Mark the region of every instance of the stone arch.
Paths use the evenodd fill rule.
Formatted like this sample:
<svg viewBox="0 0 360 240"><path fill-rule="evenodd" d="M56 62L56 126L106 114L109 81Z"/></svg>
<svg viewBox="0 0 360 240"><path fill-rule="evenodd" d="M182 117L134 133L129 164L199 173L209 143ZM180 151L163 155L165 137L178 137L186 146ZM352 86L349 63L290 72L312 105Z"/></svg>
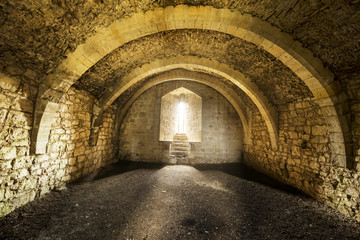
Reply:
<svg viewBox="0 0 360 240"><path fill-rule="evenodd" d="M313 93L316 98L322 98L335 95L338 91L337 84L333 79L333 74L323 66L321 61L313 56L309 50L302 48L300 43L293 40L290 35L282 32L271 24L261 20L248 14L242 14L226 9L217 9L208 6L204 7L193 7L182 5L174 7L160 8L148 12L135 14L131 17L116 21L106 28L99 29L95 35L87 39L85 43L78 46L76 50L67 57L52 74L48 75L43 84L45 88L41 93L41 98L50 98L49 93L54 90L64 92L88 69L103 57L123 44L144 36L163 31L170 30L190 28L218 31L235 36L255 44L267 51L276 57L299 76L307 85ZM52 94L54 100L57 98L56 94Z"/></svg>
<svg viewBox="0 0 360 240"><path fill-rule="evenodd" d="M99 108L103 109L107 107L127 89L134 84L145 78L155 74L175 69L181 68L189 70L199 70L208 72L226 78L246 93L255 104L264 118L269 131L271 144L275 150L277 147L277 135L278 131L277 126L277 112L274 106L272 106L268 100L251 80L243 75L243 74L235 70L224 64L214 61L202 58L191 56L184 56L173 58L156 60L139 68L135 69L127 75L123 77L113 91L103 95L99 100Z"/></svg>
<svg viewBox="0 0 360 240"><path fill-rule="evenodd" d="M325 68L320 60L314 57L310 51L302 47L300 43L293 40L291 36L281 31L269 23L248 14L244 14L226 9L218 9L211 7L196 7L180 5L175 7L171 6L164 8L160 8L143 13L137 13L130 17L116 21L109 26L98 30L96 34L89 38L64 60L54 71L45 78L40 87L39 98L56 102L83 73L103 57L118 47L137 38L163 31L170 30L190 28L218 31L235 36L257 45L276 57L295 73L309 88L313 94L315 100L319 100L320 105L331 109L333 113L332 117L334 138L337 142L344 143L345 138L349 131L345 117L341 116L341 108L338 112L334 105L342 103L337 96L341 91L331 72ZM344 144L340 144L340 147L335 149L335 155L345 159L345 151L351 156L351 149L346 149ZM350 136L345 141L349 142Z"/></svg>
<svg viewBox="0 0 360 240"><path fill-rule="evenodd" d="M59 103L50 102L38 99L36 103L35 113L33 122L33 126L31 140L31 153L36 154L43 154L47 153L47 146L49 139L51 129L54 122L54 116L58 111L59 107Z"/></svg>
<svg viewBox="0 0 360 240"><path fill-rule="evenodd" d="M157 162L162 161L169 163L194 163L198 159L205 163L206 162L221 163L217 161L221 159L221 162L236 162L241 161L244 153L244 137L242 124L236 112L227 99L214 89L204 84L198 82L182 80L162 82L150 88L136 99L134 103L129 109L121 125L117 130L114 142L119 145L118 154L120 160L151 161ZM169 141L160 141L161 105L161 99L167 94L179 88L183 88L187 89L201 97L203 106L201 111L202 119L201 123L202 127L201 137L201 141L191 141L189 136L186 132L190 145L190 149L189 158L175 161L173 157L171 145L175 134ZM119 111L124 105L117 101ZM124 96L129 96L126 92ZM128 101L122 101L123 104ZM124 99L122 95L120 99ZM141 113L141 117L137 116Z"/></svg>
<svg viewBox="0 0 360 240"><path fill-rule="evenodd" d="M197 82L201 83L210 87L217 91L227 99L234 108L238 115L242 123L244 135L244 144L249 145L251 144L249 119L246 113L245 106L244 102L241 99L234 91L225 87L224 84L214 82L215 78L213 79L209 76L196 72L185 71L181 69L182 70L172 70L158 75L153 77L150 81L143 85L140 89L136 91L133 95L126 103L123 108L118 110L117 117L117 125L116 129L119 129L119 127L128 110L136 99L143 93L150 88L156 85L166 82L176 80L181 80Z"/></svg>

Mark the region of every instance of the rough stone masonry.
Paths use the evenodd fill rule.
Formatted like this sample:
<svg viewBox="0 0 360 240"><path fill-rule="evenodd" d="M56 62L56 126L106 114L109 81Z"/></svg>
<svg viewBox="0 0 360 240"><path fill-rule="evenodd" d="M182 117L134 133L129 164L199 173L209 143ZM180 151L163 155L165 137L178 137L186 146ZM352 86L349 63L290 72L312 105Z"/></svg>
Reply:
<svg viewBox="0 0 360 240"><path fill-rule="evenodd" d="M166 1L160 0L132 1L33 1L5 0L0 3L0 217L54 189L63 189L66 185L130 154L130 160L167 161L164 155L169 145L157 141L160 118L149 111L160 109L158 100L163 96L162 87L180 80L191 86L200 85L196 89L203 94L208 104L203 113L203 136L207 136L199 143L192 144L194 156L207 163L240 161L304 192L360 222L360 58L360 2L356 0L339 1L307 0L227 1L188 0ZM149 146L149 131L154 149Z"/></svg>

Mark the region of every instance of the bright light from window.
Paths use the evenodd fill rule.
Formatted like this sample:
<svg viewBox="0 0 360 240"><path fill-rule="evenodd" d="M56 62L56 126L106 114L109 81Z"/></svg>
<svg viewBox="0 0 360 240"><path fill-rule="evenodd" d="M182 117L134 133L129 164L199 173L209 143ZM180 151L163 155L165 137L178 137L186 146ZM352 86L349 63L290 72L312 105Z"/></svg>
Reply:
<svg viewBox="0 0 360 240"><path fill-rule="evenodd" d="M181 101L178 103L177 110L177 132L180 133L185 133L185 129L186 113L186 103L185 103Z"/></svg>
<svg viewBox="0 0 360 240"><path fill-rule="evenodd" d="M159 138L160 141L173 141L174 136L178 133L186 134L190 142L201 142L202 116L202 98L193 92L183 87L181 87L172 91L161 97L160 125Z"/></svg>

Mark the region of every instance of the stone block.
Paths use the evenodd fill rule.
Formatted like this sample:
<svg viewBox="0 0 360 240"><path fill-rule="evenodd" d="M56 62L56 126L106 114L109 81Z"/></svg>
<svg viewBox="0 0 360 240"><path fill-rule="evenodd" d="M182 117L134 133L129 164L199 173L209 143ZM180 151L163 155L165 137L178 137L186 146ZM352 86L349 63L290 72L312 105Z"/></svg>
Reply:
<svg viewBox="0 0 360 240"><path fill-rule="evenodd" d="M31 80L35 80L37 76L37 73L29 69L28 68L24 74L25 77Z"/></svg>
<svg viewBox="0 0 360 240"><path fill-rule="evenodd" d="M12 160L6 160L8 161L1 160L0 163L0 172L5 170L13 168L12 167Z"/></svg>
<svg viewBox="0 0 360 240"><path fill-rule="evenodd" d="M10 107L12 104L12 99L6 95L0 92L0 108L4 108L6 109L10 108Z"/></svg>
<svg viewBox="0 0 360 240"><path fill-rule="evenodd" d="M0 189L0 199L5 199L5 189Z"/></svg>
<svg viewBox="0 0 360 240"><path fill-rule="evenodd" d="M20 80L18 79L13 78L1 73L0 74L0 87L3 89L10 90L8 91L14 92L18 90L20 84Z"/></svg>
<svg viewBox="0 0 360 240"><path fill-rule="evenodd" d="M25 168L25 167L27 164L27 159L23 157L18 157L20 158L16 158L13 164L13 168L16 169L20 169Z"/></svg>
<svg viewBox="0 0 360 240"><path fill-rule="evenodd" d="M29 171L26 169L24 168L17 171L17 178L21 178L25 177L29 175Z"/></svg>
<svg viewBox="0 0 360 240"><path fill-rule="evenodd" d="M65 171L62 169L61 169L57 171L56 174L56 179L61 180L65 174Z"/></svg>
<svg viewBox="0 0 360 240"><path fill-rule="evenodd" d="M16 149L16 147L12 146L10 147L1 147L0 152L0 159L5 159L5 160L9 159L13 159L16 158L17 154Z"/></svg>
<svg viewBox="0 0 360 240"><path fill-rule="evenodd" d="M302 140L307 141L311 140L310 139L310 135L309 134L306 134L302 135Z"/></svg>
<svg viewBox="0 0 360 240"><path fill-rule="evenodd" d="M56 128L51 130L51 134L64 134L65 132L66 131L62 128Z"/></svg>
<svg viewBox="0 0 360 240"><path fill-rule="evenodd" d="M66 134L62 135L61 134L60 139L61 141L65 141L70 140L70 135L64 135Z"/></svg>
<svg viewBox="0 0 360 240"><path fill-rule="evenodd" d="M50 192L50 190L48 186L43 186L40 191L40 196L42 196Z"/></svg>
<svg viewBox="0 0 360 240"><path fill-rule="evenodd" d="M78 156L77 158L77 162L81 163L84 162L84 161L86 157L84 155L82 156Z"/></svg>
<svg viewBox="0 0 360 240"><path fill-rule="evenodd" d="M81 155L83 155L85 152L85 146L81 146L81 147L75 149L74 153L74 157Z"/></svg>
<svg viewBox="0 0 360 240"><path fill-rule="evenodd" d="M323 125L322 126L316 125L317 126L312 126L312 134L315 135L323 135L323 136L327 134L328 128L327 126Z"/></svg>
<svg viewBox="0 0 360 240"><path fill-rule="evenodd" d="M319 156L318 161L323 164L324 163L326 162L326 158L323 156Z"/></svg>
<svg viewBox="0 0 360 240"><path fill-rule="evenodd" d="M310 161L309 163L309 167L314 170L319 170L319 164L318 163L314 161Z"/></svg>
<svg viewBox="0 0 360 240"><path fill-rule="evenodd" d="M292 146L292 155L295 156L300 156L301 155L300 148L296 146Z"/></svg>
<svg viewBox="0 0 360 240"><path fill-rule="evenodd" d="M32 118L31 114L18 111L11 111L13 110L9 111L6 123L7 124L10 126L17 126L25 128L30 128L32 123Z"/></svg>
<svg viewBox="0 0 360 240"><path fill-rule="evenodd" d="M29 144L29 140L28 139L24 139L22 140L12 142L11 146L12 145L13 146L22 147L20 146L25 147L31 145Z"/></svg>
<svg viewBox="0 0 360 240"><path fill-rule="evenodd" d="M42 162L41 164L41 168L45 169L48 171L50 169L47 169L49 167L50 163L48 162Z"/></svg>
<svg viewBox="0 0 360 240"><path fill-rule="evenodd" d="M43 171L41 170L43 169L32 169L31 171L31 175L34 176L41 175Z"/></svg>
<svg viewBox="0 0 360 240"><path fill-rule="evenodd" d="M65 149L66 143L61 141L58 141L53 144L49 145L49 152L52 153L61 153L65 151Z"/></svg>
<svg viewBox="0 0 360 240"><path fill-rule="evenodd" d="M49 160L49 155L45 154L41 154L43 155L38 155L36 159L38 163L39 162L44 162Z"/></svg>
<svg viewBox="0 0 360 240"><path fill-rule="evenodd" d="M26 190L36 189L37 187L37 180L34 178L31 178L27 179L22 182L23 184L23 188Z"/></svg>
<svg viewBox="0 0 360 240"><path fill-rule="evenodd" d="M294 132L289 132L289 135L291 139L298 139L298 133Z"/></svg>
<svg viewBox="0 0 360 240"><path fill-rule="evenodd" d="M29 148L26 146L22 147L17 147L17 156L22 156L29 155Z"/></svg>
<svg viewBox="0 0 360 240"><path fill-rule="evenodd" d="M310 140L311 143L314 143L325 144L329 142L329 138L327 136L317 135L318 136L313 136Z"/></svg>
<svg viewBox="0 0 360 240"><path fill-rule="evenodd" d="M0 123L1 125L5 123L3 122L5 122L8 111L5 109L1 109L0 112Z"/></svg>
<svg viewBox="0 0 360 240"><path fill-rule="evenodd" d="M62 122L62 126L66 129L66 128L70 128L72 125L70 120L65 120Z"/></svg>
<svg viewBox="0 0 360 240"><path fill-rule="evenodd" d="M356 171L359 172L360 172L360 162L357 162L355 168Z"/></svg>
<svg viewBox="0 0 360 240"><path fill-rule="evenodd" d="M14 139L27 139L29 136L29 130L21 128L17 128L13 129L12 135Z"/></svg>
<svg viewBox="0 0 360 240"><path fill-rule="evenodd" d="M71 157L73 158L69 158L68 163L71 167L72 166L76 164L77 160L77 158L75 157Z"/></svg>
<svg viewBox="0 0 360 240"><path fill-rule="evenodd" d="M64 177L63 175L62 181L67 182L68 182L72 179L70 175L65 175Z"/></svg>
<svg viewBox="0 0 360 240"><path fill-rule="evenodd" d="M354 198L358 198L359 196L359 191L356 189L352 187L350 187L346 189L345 192L346 194Z"/></svg>
<svg viewBox="0 0 360 240"><path fill-rule="evenodd" d="M78 169L78 168L74 166L71 166L67 168L67 172L69 173L73 173L77 171Z"/></svg>

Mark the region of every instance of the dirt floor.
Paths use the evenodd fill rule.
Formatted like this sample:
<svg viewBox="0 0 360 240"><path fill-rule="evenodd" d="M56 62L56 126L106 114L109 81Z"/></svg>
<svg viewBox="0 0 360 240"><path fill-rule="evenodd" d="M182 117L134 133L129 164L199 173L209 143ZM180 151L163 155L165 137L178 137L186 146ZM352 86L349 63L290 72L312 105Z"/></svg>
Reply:
<svg viewBox="0 0 360 240"><path fill-rule="evenodd" d="M163 239L328 239L360 239L360 224L357 223L324 205L315 201L292 188L281 184L251 169L239 164L200 166L168 165L121 163L104 168L77 183L69 185L67 189L59 192L52 192L41 199L33 202L0 219L0 239L99 239L103 240L122 239L158 240Z"/></svg>

